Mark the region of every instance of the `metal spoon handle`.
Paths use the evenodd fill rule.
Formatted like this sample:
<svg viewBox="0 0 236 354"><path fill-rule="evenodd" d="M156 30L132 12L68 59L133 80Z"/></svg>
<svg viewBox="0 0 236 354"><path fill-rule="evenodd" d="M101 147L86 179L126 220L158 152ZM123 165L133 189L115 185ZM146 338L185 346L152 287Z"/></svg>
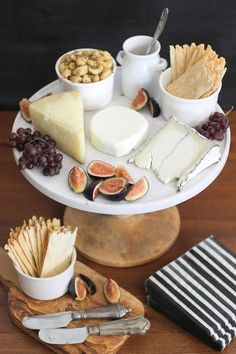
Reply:
<svg viewBox="0 0 236 354"><path fill-rule="evenodd" d="M168 8L164 8L161 15L160 19L158 23L157 28L155 32L152 40L148 48L147 49L146 54L147 56L150 52L155 42L160 36L165 26L168 16L169 10Z"/></svg>

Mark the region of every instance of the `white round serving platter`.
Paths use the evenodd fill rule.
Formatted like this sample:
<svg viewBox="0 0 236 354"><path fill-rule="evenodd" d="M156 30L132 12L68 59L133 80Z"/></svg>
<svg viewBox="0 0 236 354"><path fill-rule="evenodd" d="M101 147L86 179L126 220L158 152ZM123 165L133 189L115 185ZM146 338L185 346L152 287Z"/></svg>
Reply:
<svg viewBox="0 0 236 354"><path fill-rule="evenodd" d="M119 215L138 214L161 210L176 205L193 197L202 191L215 180L225 165L229 153L230 143L230 129L228 129L225 139L219 143L221 152L221 160L216 164L206 169L186 184L180 192L177 192L176 182L172 182L166 185L159 181L152 171L141 169L127 162L129 158L135 154L135 150L123 157L114 157L100 152L91 145L89 135L89 126L91 118L97 111L87 111L84 113L86 142L86 160L84 164L80 164L74 159L63 153L63 165L60 174L52 177L47 177L43 175L40 168L35 167L31 170L25 169L22 173L27 180L37 189L44 194L56 201L73 208L85 211L103 214ZM142 198L133 202L122 201L118 202L112 202L100 195L94 201L90 201L85 198L83 194L76 194L69 188L67 180L68 173L73 166L77 165L81 165L86 171L88 163L93 160L103 160L115 166L122 164L126 167L135 181L145 175L149 182L149 189L146 195ZM130 101L123 96L120 87L120 71L118 68L116 76L114 95L113 99L109 106L113 106L120 105L130 107ZM149 121L149 127L148 138L152 137L165 122L163 117L152 118L148 110L145 108L139 112ZM54 93L63 92L58 79L42 88L33 95L30 99L36 99L50 92ZM19 111L14 122L12 130L15 131L20 127L33 127L24 120ZM12 150L17 161L21 154L15 149ZM216 110L221 111L221 107L217 106Z"/></svg>

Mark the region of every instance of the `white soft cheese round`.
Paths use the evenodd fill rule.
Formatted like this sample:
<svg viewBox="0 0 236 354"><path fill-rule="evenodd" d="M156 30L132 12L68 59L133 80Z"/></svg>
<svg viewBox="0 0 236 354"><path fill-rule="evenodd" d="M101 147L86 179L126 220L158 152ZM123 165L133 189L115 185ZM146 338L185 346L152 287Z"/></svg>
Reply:
<svg viewBox="0 0 236 354"><path fill-rule="evenodd" d="M113 106L104 109L95 114L92 119L90 125L90 136L92 144L99 150L105 153L118 157L128 154L133 149L137 147L145 138L148 128L148 123L144 117L139 113L130 108L119 106Z"/></svg>

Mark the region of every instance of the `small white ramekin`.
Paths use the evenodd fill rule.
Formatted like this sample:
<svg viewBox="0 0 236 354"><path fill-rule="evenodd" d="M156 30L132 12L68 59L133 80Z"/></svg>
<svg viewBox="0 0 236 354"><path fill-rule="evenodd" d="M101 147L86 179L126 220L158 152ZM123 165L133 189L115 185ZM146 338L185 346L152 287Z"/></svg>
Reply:
<svg viewBox="0 0 236 354"><path fill-rule="evenodd" d="M111 100L113 96L114 84L115 74L117 66L115 61L112 57L112 62L113 64L112 69L112 73L105 79L97 82L91 83L75 83L62 77L59 70L59 66L63 57L68 54L71 54L76 51L85 50L96 50L91 48L83 48L79 49L75 49L64 54L58 59L55 65L55 71L64 91L68 91L75 90L80 91L83 100L84 110L94 110L99 109L106 106Z"/></svg>
<svg viewBox="0 0 236 354"><path fill-rule="evenodd" d="M30 276L25 274L13 263L16 270L17 275L20 286L24 293L34 299L41 300L52 300L64 295L68 290L68 286L70 281L73 276L74 272L74 268L76 260L76 249L73 250L72 258L71 262L68 268L63 272L57 275L51 277L43 278L39 278Z"/></svg>
<svg viewBox="0 0 236 354"><path fill-rule="evenodd" d="M159 78L159 95L158 99L162 111L162 115L168 120L171 116L175 116L179 120L185 124L194 127L201 124L206 121L209 117L216 109L217 102L219 93L221 89L222 83L218 88L213 94L205 98L197 99L186 99L177 97L171 94L166 91L166 87L170 84L171 80L171 67L162 72Z"/></svg>

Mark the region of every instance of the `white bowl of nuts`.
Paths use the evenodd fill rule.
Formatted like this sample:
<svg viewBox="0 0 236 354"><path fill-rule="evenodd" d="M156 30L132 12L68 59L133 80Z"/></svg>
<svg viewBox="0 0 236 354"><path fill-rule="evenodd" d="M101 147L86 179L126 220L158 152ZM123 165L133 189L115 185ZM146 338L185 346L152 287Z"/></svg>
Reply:
<svg viewBox="0 0 236 354"><path fill-rule="evenodd" d="M95 49L85 48L73 50L62 55L57 61L55 67L56 73L65 91L74 90L79 90L83 100L85 110L92 110L99 109L107 105L111 100L113 95L114 81L114 77L116 69L116 63L109 52Z"/></svg>

